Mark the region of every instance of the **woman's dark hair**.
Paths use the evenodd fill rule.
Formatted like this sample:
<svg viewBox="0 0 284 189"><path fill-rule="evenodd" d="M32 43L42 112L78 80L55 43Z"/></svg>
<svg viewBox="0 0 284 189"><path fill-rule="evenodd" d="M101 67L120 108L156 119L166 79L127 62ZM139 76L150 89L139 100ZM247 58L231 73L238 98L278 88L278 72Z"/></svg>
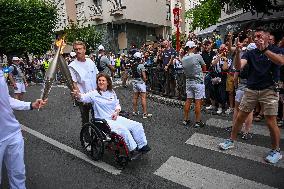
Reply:
<svg viewBox="0 0 284 189"><path fill-rule="evenodd" d="M109 75L108 75L104 73L99 73L96 80L97 87L97 91L100 93L101 90L98 86L98 82L99 78L104 77L106 78L108 86L107 85L107 90L110 91L114 90L113 89L112 85L112 81Z"/></svg>

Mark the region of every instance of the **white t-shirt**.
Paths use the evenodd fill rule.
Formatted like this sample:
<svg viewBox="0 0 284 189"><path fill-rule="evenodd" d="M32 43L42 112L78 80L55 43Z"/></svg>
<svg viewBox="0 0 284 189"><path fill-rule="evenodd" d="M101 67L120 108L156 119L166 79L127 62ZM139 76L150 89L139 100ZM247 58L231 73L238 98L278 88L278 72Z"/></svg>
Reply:
<svg viewBox="0 0 284 189"><path fill-rule="evenodd" d="M81 94L81 98L80 101L86 103L92 103L92 104L96 118L107 119L105 120L110 120L112 115L117 109L121 109L121 107L119 103L119 101L115 92L113 91L104 91L106 92L101 91L101 95L97 90L93 90L93 91L83 94Z"/></svg>
<svg viewBox="0 0 284 189"><path fill-rule="evenodd" d="M71 73L72 79L75 83L76 82L79 89L81 93L86 93L90 91L95 90L97 86L96 83L96 77L98 73L98 70L95 64L90 58L86 58L86 60L85 62L81 62L76 59L72 62L69 65L69 69Z"/></svg>

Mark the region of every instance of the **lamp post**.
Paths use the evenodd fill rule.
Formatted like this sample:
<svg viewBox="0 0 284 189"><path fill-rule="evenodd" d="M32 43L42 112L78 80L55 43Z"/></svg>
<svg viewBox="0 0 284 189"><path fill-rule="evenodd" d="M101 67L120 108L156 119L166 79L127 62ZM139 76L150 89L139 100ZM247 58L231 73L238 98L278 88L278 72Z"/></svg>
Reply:
<svg viewBox="0 0 284 189"><path fill-rule="evenodd" d="M173 9L174 21L174 26L176 26L176 49L178 53L180 49L180 28L179 30L180 24L180 13L181 11L179 7L179 6L178 2L176 5L175 3L175 8Z"/></svg>

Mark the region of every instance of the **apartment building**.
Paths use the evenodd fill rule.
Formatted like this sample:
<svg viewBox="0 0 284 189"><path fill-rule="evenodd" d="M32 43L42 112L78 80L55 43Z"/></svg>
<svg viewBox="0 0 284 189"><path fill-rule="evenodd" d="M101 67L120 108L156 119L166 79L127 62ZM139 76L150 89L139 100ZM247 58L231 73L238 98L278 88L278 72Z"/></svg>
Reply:
<svg viewBox="0 0 284 189"><path fill-rule="evenodd" d="M154 41L160 38L168 38L171 34L171 19L170 21L171 5L170 0L48 0L55 2L59 11L59 20L57 26L57 31L61 30L69 24L70 20L82 26L95 25L104 32L104 41L103 43L107 49L118 51L124 51L128 49L133 45L139 46L143 44L147 41Z"/></svg>

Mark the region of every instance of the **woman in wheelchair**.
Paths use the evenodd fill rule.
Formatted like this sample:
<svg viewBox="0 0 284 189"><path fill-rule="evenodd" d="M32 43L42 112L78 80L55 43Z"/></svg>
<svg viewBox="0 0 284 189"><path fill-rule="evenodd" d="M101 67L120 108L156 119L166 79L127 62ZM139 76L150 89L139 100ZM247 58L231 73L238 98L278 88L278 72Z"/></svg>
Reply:
<svg viewBox="0 0 284 189"><path fill-rule="evenodd" d="M117 96L112 87L112 83L111 78L106 74L102 73L97 76L97 89L84 94L79 93L79 91L74 90L73 94L75 98L82 102L87 103L92 103L95 117L101 119L105 119L109 125L112 131L122 136L127 146L129 151L133 153L137 151L142 153L146 153L151 150L147 143L147 142L142 123L137 122L118 115L121 109Z"/></svg>

